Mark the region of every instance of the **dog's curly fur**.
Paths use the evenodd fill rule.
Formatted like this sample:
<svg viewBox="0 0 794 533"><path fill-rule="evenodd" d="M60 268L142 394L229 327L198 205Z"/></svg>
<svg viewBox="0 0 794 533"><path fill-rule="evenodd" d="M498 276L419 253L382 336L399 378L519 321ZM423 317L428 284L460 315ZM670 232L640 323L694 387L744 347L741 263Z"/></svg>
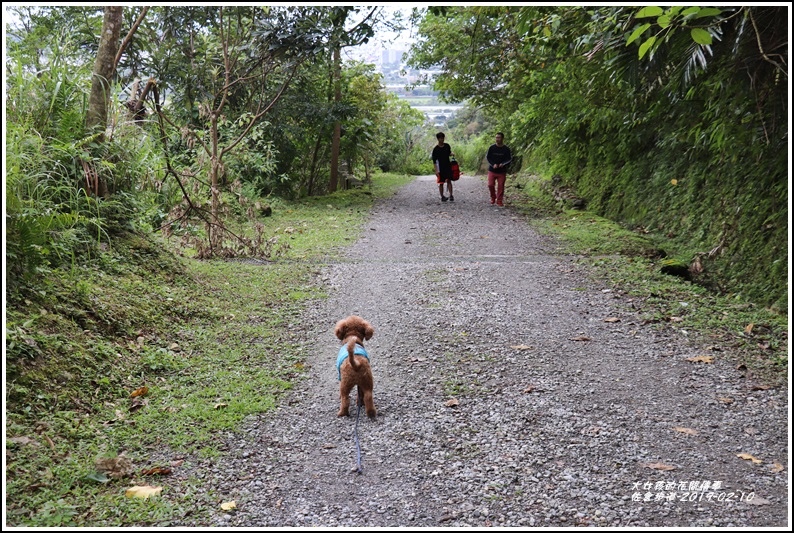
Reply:
<svg viewBox="0 0 794 533"><path fill-rule="evenodd" d="M335 335L347 345L348 356L342 364L340 370L341 374L340 393L341 406L337 416L348 416L350 401L349 395L353 387L357 386L358 398L358 405L364 404L367 415L371 418L377 416L373 398L374 381L369 362L364 356L353 355L357 343L363 347L363 341L368 340L374 335L374 329L370 323L359 316L352 315L337 322L335 329Z"/></svg>

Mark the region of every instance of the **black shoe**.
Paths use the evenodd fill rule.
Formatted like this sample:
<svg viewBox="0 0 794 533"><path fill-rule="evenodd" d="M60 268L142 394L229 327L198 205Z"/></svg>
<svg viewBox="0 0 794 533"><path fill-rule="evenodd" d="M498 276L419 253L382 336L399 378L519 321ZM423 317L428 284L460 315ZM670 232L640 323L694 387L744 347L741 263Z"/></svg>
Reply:
<svg viewBox="0 0 794 533"><path fill-rule="evenodd" d="M441 201L444 202L445 202L449 199L447 197L442 195L441 197Z"/></svg>
<svg viewBox="0 0 794 533"><path fill-rule="evenodd" d="M454 196L450 195L449 197L449 201L454 202Z"/></svg>

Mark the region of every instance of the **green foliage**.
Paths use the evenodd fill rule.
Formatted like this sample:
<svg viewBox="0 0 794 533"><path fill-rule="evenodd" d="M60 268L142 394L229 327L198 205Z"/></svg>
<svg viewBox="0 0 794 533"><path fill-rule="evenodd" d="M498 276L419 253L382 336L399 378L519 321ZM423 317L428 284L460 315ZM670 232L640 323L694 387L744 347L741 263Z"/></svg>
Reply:
<svg viewBox="0 0 794 533"><path fill-rule="evenodd" d="M152 480L139 474L141 467L156 458L181 456L189 463L199 457L220 454L218 433L237 429L246 417L268 412L304 372L305 348L295 342L293 322L301 309L323 295L313 283L317 261L335 256L335 248L356 239L375 199L389 195L411 177L376 173L369 189L344 191L294 202L280 201L272 216L260 220L269 235L290 241L288 257L261 265L230 261L182 261L165 251L164 242L129 234L117 237L113 247L101 252L99 259L76 269L54 267L40 289L26 298L8 302L6 351L7 523L13 526L76 526L165 525L184 516L187 509L208 514L218 503L198 500L193 493L171 493L165 478L163 495L142 505L122 497L128 484L148 484ZM107 480L96 473L95 458L123 453L133 461L134 471L131 478ZM143 386L149 387L146 396L131 399L129 393Z"/></svg>
<svg viewBox="0 0 794 533"><path fill-rule="evenodd" d="M710 285L721 292L785 310L788 290L786 265L787 219L787 92L785 68L786 14L783 7L539 7L458 7L429 11L420 25L420 40L411 50L410 64L427 68L437 64L445 68L435 86L459 100L471 97L505 132L509 147L523 157L524 167L546 176L557 174L585 200L592 211L630 227L669 236L691 261L699 260ZM450 27L469 38L457 39Z"/></svg>

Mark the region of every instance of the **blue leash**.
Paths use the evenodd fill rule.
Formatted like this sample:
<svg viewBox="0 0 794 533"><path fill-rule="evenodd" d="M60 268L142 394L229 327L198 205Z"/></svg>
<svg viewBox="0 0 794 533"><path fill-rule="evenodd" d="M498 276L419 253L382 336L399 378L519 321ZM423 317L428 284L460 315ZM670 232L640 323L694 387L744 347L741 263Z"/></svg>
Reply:
<svg viewBox="0 0 794 533"><path fill-rule="evenodd" d="M357 452L357 473L360 474L362 473L361 458L361 453L357 430L362 404L360 396L357 399L357 405L358 405L356 421L354 432L355 443ZM358 393L358 386L357 391Z"/></svg>

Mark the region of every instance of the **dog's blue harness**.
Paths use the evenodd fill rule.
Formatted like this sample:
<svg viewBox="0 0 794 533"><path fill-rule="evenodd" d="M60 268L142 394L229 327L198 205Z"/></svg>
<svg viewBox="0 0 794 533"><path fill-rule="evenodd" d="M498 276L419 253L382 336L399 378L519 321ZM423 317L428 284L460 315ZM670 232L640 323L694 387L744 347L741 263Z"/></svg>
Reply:
<svg viewBox="0 0 794 533"><path fill-rule="evenodd" d="M344 360L348 358L348 351L346 343L340 349L337 360L336 366L338 373L338 381L341 381L341 365L343 364ZM360 355L364 357L369 361L369 357L366 351L362 345L356 344L354 351L354 355Z"/></svg>

